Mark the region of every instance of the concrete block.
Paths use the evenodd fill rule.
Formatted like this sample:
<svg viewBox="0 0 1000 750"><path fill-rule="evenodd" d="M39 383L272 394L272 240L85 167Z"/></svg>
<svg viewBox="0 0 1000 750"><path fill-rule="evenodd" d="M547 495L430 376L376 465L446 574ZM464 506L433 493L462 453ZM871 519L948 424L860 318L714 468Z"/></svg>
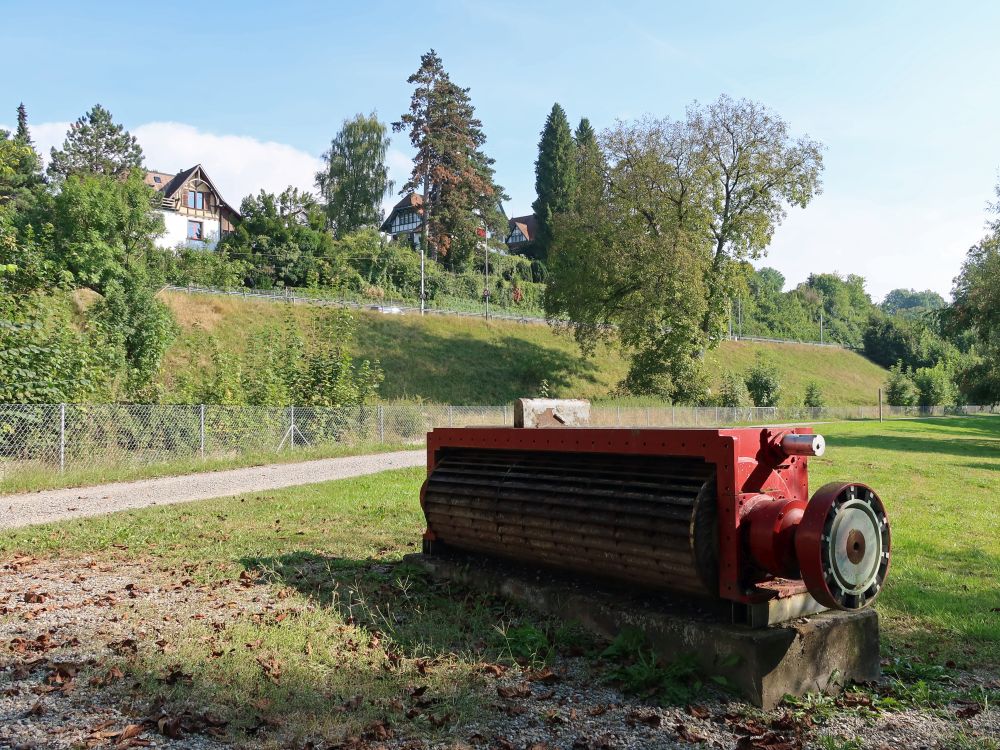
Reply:
<svg viewBox="0 0 1000 750"><path fill-rule="evenodd" d="M608 640L624 630L639 629L646 634L652 647L666 662L692 653L706 675L721 675L751 704L772 709L785 695L801 696L809 692L837 693L846 683L876 680L880 676L878 617L872 609L851 612L829 611L761 629L728 623L726 602L680 600L657 592L624 591L618 586L604 586L592 580L519 566L486 558L449 553L445 556L411 554L404 561L427 570L435 578L451 581L510 598L541 613L577 623Z"/></svg>
<svg viewBox="0 0 1000 750"><path fill-rule="evenodd" d="M590 416L590 401L575 399L529 399L523 398L517 400L515 406L514 427L524 428L578 426L589 424Z"/></svg>

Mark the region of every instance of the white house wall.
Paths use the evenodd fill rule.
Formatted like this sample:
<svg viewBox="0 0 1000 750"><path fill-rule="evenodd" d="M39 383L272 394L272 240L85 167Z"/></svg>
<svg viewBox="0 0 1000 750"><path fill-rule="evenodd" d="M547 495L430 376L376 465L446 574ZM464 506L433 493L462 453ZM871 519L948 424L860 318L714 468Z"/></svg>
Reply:
<svg viewBox="0 0 1000 750"><path fill-rule="evenodd" d="M190 240L186 237L189 217L172 211L160 211L165 223L166 231L156 242L159 247L169 249L175 248L179 245L185 245L192 248L207 249L214 248L219 238L220 232L220 224L218 219L199 219L203 226L203 241Z"/></svg>

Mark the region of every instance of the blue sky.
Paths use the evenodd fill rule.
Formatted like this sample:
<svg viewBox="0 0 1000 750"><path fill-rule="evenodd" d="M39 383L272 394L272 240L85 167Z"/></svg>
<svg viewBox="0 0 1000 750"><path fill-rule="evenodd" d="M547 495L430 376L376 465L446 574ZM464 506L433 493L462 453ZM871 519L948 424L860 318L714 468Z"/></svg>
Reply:
<svg viewBox="0 0 1000 750"><path fill-rule="evenodd" d="M538 133L554 100L561 103L574 122L585 114L600 130L620 118L679 116L691 100L710 101L721 93L760 100L786 118L794 133L806 133L826 144L824 191L806 210L794 209L777 233L765 263L784 272L791 286L813 270L862 274L876 299L898 285L948 292L967 248L981 236L1000 161L1000 54L1000 3L556 3L454 2L396 3L217 2L183 3L5 3L0 33L5 63L0 83L0 123L12 124L17 102L24 100L40 146L59 142L66 125L99 100L140 137L149 166L170 172L200 160L232 203L258 188L279 189L290 182L308 188L316 162L345 117L374 110L386 121L404 112L411 91L405 81L429 47L437 49L454 80L469 88L488 137L487 149L497 162L497 178L511 196L508 213L530 211ZM397 178L407 170L408 143L397 135L390 161Z"/></svg>

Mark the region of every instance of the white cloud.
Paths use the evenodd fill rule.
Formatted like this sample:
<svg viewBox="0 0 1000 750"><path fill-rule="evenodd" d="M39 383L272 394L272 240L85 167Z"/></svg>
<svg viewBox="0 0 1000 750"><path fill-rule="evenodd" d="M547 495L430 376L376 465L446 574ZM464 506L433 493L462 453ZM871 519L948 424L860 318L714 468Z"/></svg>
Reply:
<svg viewBox="0 0 1000 750"><path fill-rule="evenodd" d="M248 136L220 135L204 132L193 126L174 122L151 122L131 129L142 147L147 168L173 173L201 163L226 200L237 208L243 197L261 190L280 192L290 185L307 190L314 190L315 174L322 165L321 159L289 145L271 141L262 141ZM47 163L51 147L61 147L70 124L66 122L31 124L31 134L37 148Z"/></svg>
<svg viewBox="0 0 1000 750"><path fill-rule="evenodd" d="M177 172L200 162L227 200L237 208L243 197L261 191L280 192L290 185L307 190L314 190L315 174L323 165L322 159L292 146L272 141L262 141L248 136L222 135L205 132L188 124L173 122L151 122L131 129L143 149L146 167L165 172ZM32 139L47 164L51 147L60 148L70 125L69 121L31 124ZM413 161L400 149L390 147L385 160L396 189L383 201L386 212L398 201L397 191L410 177Z"/></svg>
<svg viewBox="0 0 1000 750"><path fill-rule="evenodd" d="M280 192L290 185L305 190L314 190L315 174L323 164L319 158L289 145L270 141L261 141L248 136L220 135L204 132L190 125L172 122L153 122L131 129L144 150L146 167L167 172L176 172L200 163L226 199L237 208L242 198L263 189L269 192Z"/></svg>

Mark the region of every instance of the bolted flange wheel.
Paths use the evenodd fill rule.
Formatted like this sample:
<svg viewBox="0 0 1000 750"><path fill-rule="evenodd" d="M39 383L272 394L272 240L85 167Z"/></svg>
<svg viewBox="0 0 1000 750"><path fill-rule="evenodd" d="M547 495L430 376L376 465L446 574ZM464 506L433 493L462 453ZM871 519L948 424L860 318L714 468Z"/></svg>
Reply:
<svg viewBox="0 0 1000 750"><path fill-rule="evenodd" d="M860 609L871 603L883 587L890 561L890 530L884 507L877 494L864 484L836 482L823 486L815 493L807 505L796 533L795 546L802 577L810 593L819 603L831 608L850 610Z"/></svg>

